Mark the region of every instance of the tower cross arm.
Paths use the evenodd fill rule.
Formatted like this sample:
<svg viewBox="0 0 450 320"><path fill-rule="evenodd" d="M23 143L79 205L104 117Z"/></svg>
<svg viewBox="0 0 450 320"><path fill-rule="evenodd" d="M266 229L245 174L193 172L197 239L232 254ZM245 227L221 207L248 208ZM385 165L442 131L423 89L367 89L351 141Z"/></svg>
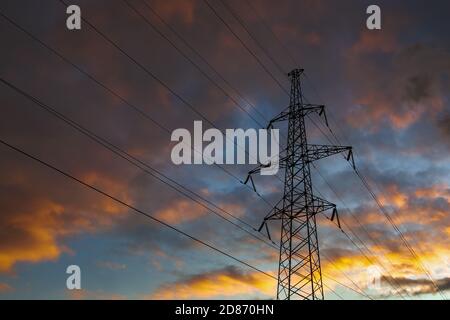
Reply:
<svg viewBox="0 0 450 320"><path fill-rule="evenodd" d="M351 162L354 169L355 167L353 155L352 148L351 146L340 146L326 145L322 145L308 144L308 148L307 153L308 161L311 162L331 156L337 154L347 152L346 160Z"/></svg>
<svg viewBox="0 0 450 320"><path fill-rule="evenodd" d="M326 125L328 127L329 125L325 110L325 106L323 105L307 104L303 104L301 109L300 110L303 114L305 116L311 113L317 113L318 115L323 117Z"/></svg>
<svg viewBox="0 0 450 320"><path fill-rule="evenodd" d="M267 129L269 129L273 128L273 125L274 123L283 121L288 120L291 113L292 112L288 111L284 110L272 119L269 122Z"/></svg>
<svg viewBox="0 0 450 320"><path fill-rule="evenodd" d="M273 164L271 160L269 163L263 164L259 164L254 168L250 171L248 173L246 178L244 182L241 182L245 185L246 185L250 182L254 191L259 194L256 189L253 179L252 175L260 173L262 168L266 168L271 166ZM278 161L277 160L279 169L285 169L286 167L286 162L287 156L282 154L285 153L285 149L279 154L280 158Z"/></svg>
<svg viewBox="0 0 450 320"><path fill-rule="evenodd" d="M312 203L309 203L309 205L313 207L313 210L314 214L320 213L328 210L333 209L333 211L336 207L336 205L326 200L316 196L312 196Z"/></svg>
<svg viewBox="0 0 450 320"><path fill-rule="evenodd" d="M299 104L294 104L294 107L291 106L287 108L272 119L270 121L266 129L272 128L274 123L288 120L290 116L294 115L297 116L305 116L311 113L316 113L320 116L323 116L326 124L328 127L328 122L325 111L325 105L309 104L303 104L297 103Z"/></svg>
<svg viewBox="0 0 450 320"><path fill-rule="evenodd" d="M270 220L277 220L282 218L283 210L281 206L282 206L282 200L280 200L269 212L265 217L262 223L257 231L260 232L264 229L269 239L272 240L267 222Z"/></svg>

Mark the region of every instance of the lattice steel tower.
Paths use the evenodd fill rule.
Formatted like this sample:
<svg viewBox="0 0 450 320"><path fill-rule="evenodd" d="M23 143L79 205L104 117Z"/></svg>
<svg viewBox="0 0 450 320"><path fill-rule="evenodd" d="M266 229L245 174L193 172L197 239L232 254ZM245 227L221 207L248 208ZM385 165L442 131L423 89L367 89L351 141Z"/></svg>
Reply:
<svg viewBox="0 0 450 320"><path fill-rule="evenodd" d="M313 192L310 168L310 162L343 152L347 152L347 160L353 163L352 148L343 146L322 145L308 144L305 118L308 114L317 113L324 118L326 125L328 126L324 106L305 103L302 91L301 80L303 69L295 69L288 74L291 80L290 106L269 122L268 128L273 127L274 123L281 121L288 121L288 131L286 148L280 154L280 169L285 169L284 188L284 195L275 207L268 213L259 229L260 232L264 227L270 237L267 221L276 220L281 222L280 254L279 261L277 299L324 299L318 239L316 221L316 215L327 210L332 210L331 220L335 219L340 228L336 205L316 196ZM252 175L268 164L261 164L249 173L246 182L251 181L254 188Z"/></svg>

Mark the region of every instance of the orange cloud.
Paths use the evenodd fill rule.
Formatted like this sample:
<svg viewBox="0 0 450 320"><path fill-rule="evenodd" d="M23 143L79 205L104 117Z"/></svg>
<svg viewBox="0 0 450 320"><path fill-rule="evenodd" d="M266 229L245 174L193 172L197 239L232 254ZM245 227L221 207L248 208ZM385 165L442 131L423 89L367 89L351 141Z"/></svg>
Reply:
<svg viewBox="0 0 450 320"><path fill-rule="evenodd" d="M196 220L201 217L205 216L207 214L211 213L208 209L196 203L191 200L186 200L182 199L171 203L169 205L155 213L156 217L168 223L173 224L179 224ZM218 206L227 212L231 213L237 217L244 215L244 209L242 206L235 204L228 204L218 204ZM216 211L222 215L227 215L216 208L212 208Z"/></svg>
<svg viewBox="0 0 450 320"><path fill-rule="evenodd" d="M261 294L272 297L276 289L276 281L263 274L256 272L251 272L245 273L234 267L229 267L224 269L194 276L174 283L163 285L150 295L144 298L157 299L207 299L225 297L236 297L244 295L254 295Z"/></svg>
<svg viewBox="0 0 450 320"><path fill-rule="evenodd" d="M448 214L446 207L433 206L433 202L438 198L443 199L450 207L450 190L446 184L439 184L407 191L401 190L398 185L391 185L382 187L385 191L377 196L384 207L392 207L394 210L388 210L389 214L398 225L412 223L425 226L438 223L443 227L447 224ZM358 215L359 222L366 225L387 223L387 220L376 206ZM345 222L351 227L359 226L357 222L349 217ZM435 227L435 232L439 232L439 225ZM416 202L420 199L420 205Z"/></svg>
<svg viewBox="0 0 450 320"><path fill-rule="evenodd" d="M2 208L3 212L0 216L0 272L10 272L16 263L22 262L35 263L43 261L54 261L64 252L68 253L71 251L60 241L65 237L84 232L96 232L112 226L115 219L123 217L127 210L104 198L87 191L79 194L72 194L70 199L55 200L57 191L53 190L51 193L39 194L39 188L31 188L32 191L28 190L28 186L33 186L30 179L9 180L15 185L10 185L7 193L2 196ZM125 191L120 191L122 187L111 179L103 176L90 174L85 176L88 182L117 192L126 199L129 199ZM71 192L70 187L67 192Z"/></svg>
<svg viewBox="0 0 450 320"><path fill-rule="evenodd" d="M391 185L384 188L385 192L379 196L380 201L383 206L394 206L398 208L403 208L407 203L408 199L408 195L405 193L400 191L397 185Z"/></svg>
<svg viewBox="0 0 450 320"><path fill-rule="evenodd" d="M171 224L178 224L195 220L207 214L207 209L192 201L184 200L179 200L156 212L155 215L157 218Z"/></svg>
<svg viewBox="0 0 450 320"><path fill-rule="evenodd" d="M20 238L11 235L9 241L5 238L0 245L0 272L9 271L15 263L22 261L31 262L37 262L43 260L54 260L60 255L63 249L57 243L57 236L65 231L58 228L58 218L64 211L63 207L49 201L43 201L37 205L41 207L35 208L33 212L27 212L9 217L8 221L3 221L2 226L6 223L10 234L14 231Z"/></svg>
<svg viewBox="0 0 450 320"><path fill-rule="evenodd" d="M447 185L443 184L437 184L429 187L421 188L420 188L415 191L415 195L418 197L423 198L433 198L431 199L439 198L443 198L447 200L450 204L450 189Z"/></svg>
<svg viewBox="0 0 450 320"><path fill-rule="evenodd" d="M331 275L335 279L349 287L356 288L353 283L355 283L365 291L367 285L373 280L374 275L373 271L377 271L378 275L382 277L401 279L426 279L428 278L423 269L423 265L428 269L434 279L440 279L447 278L450 271L450 264L443 262L443 257L449 257L449 249L442 245L437 245L431 250L420 251L420 261L413 258L407 253L392 253L386 252L385 248L377 248L369 245L369 248L374 255L368 255L370 262L362 255L352 255L342 256L331 261L324 261L322 267L322 271L325 276L324 281L327 281L327 276ZM393 290L391 285L397 286L397 283L384 281L382 288L379 288L378 294L385 295L397 295L397 289ZM339 286L334 282L332 282L327 285L333 287ZM415 294L412 290L410 293Z"/></svg>
<svg viewBox="0 0 450 320"><path fill-rule="evenodd" d="M344 271L351 279L362 287L367 284L371 276L367 271L371 263L375 264L382 275L402 279L427 279L428 276L423 269L424 265L434 279L445 279L449 277L450 271L450 247L449 238L450 230L447 209L450 205L449 188L444 183L414 190L405 191L394 185L386 187L387 191L381 199L384 205L397 208L389 214L402 231L409 244L413 247L420 258L414 258L384 216L376 208L357 214L359 222L364 225L371 235L371 240L361 229L359 224L349 217L344 218L347 225L361 237L370 251L370 253L363 248L372 262L369 262L364 255L357 255L346 251L329 262L325 259L322 266L324 274L330 274L336 279L350 286L353 284L338 270ZM427 293L417 287L408 289L411 294ZM385 281L383 294L390 295L393 291ZM410 227L404 228L404 225L415 224L415 231L407 232ZM447 205L440 200L438 206L434 204L437 198L446 200ZM388 230L392 234L387 237L384 230ZM356 248L351 248L356 252Z"/></svg>

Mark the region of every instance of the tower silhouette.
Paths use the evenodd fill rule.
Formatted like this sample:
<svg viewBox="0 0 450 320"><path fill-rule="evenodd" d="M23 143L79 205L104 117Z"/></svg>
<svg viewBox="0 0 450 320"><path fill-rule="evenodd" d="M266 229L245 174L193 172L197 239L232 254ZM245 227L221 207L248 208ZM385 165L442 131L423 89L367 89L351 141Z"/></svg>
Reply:
<svg viewBox="0 0 450 320"><path fill-rule="evenodd" d="M288 131L286 148L280 152L279 168L285 170L284 185L284 195L274 208L267 214L258 231L262 231L264 227L270 237L268 222L275 220L281 222L281 229L279 261L277 299L293 299L297 298L311 300L324 299L319 247L316 218L316 214L329 210L333 211L329 220L336 220L339 227L340 225L336 205L314 195L310 169L310 163L338 153L347 152L347 161L351 161L354 167L352 148L347 146L322 145L308 144L305 117L312 113L316 113L322 117L328 127L324 106L305 103L302 91L301 80L303 69L295 69L288 74L291 80L290 103L288 109L282 112L269 122L268 128L272 127L276 122L288 121ZM254 185L252 175L268 164L261 164L250 172L245 182L250 181Z"/></svg>

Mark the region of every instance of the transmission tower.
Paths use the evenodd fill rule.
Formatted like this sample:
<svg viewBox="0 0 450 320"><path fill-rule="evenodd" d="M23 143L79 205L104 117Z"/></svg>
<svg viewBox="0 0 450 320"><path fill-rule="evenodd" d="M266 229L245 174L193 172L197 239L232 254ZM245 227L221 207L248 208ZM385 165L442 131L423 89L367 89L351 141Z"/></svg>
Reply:
<svg viewBox="0 0 450 320"><path fill-rule="evenodd" d="M318 197L313 192L310 166L311 162L336 154L346 152L347 161L351 161L354 167L352 148L347 146L322 145L308 144L305 117L315 112L324 119L326 125L328 125L324 106L305 103L302 91L301 82L302 69L295 69L288 74L291 80L290 103L289 107L269 122L268 128L272 128L275 122L288 121L288 131L286 148L280 152L280 159L279 168L285 170L284 187L284 195L274 208L267 214L258 231L262 231L264 227L270 239L268 222L274 220L281 222L281 230L278 277L277 299L288 300L292 299L319 300L324 299L316 219L317 214L328 210L332 212L330 220L335 221L340 229L340 225L336 205ZM261 164L250 172L245 182L250 181L255 189L252 174L271 164Z"/></svg>

